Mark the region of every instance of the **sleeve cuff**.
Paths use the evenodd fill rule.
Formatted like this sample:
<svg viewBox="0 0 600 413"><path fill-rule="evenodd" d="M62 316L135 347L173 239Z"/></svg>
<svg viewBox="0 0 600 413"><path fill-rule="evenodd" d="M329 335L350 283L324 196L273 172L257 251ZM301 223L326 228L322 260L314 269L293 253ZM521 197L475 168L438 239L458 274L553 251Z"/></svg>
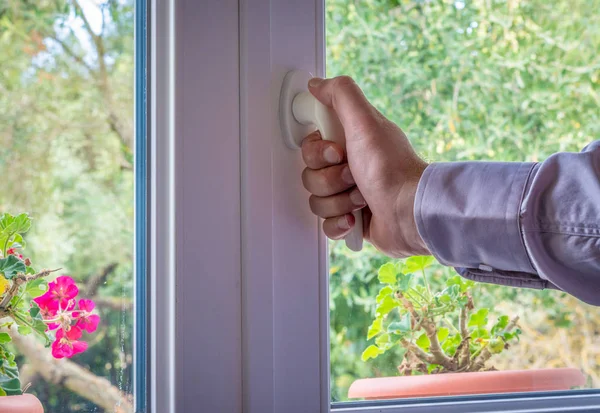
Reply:
<svg viewBox="0 0 600 413"><path fill-rule="evenodd" d="M433 255L444 265L472 269L486 273L513 272L536 274L527 254L520 228L520 209L526 185L535 163L467 162L452 162L450 163L434 163L427 167L419 183L415 201L415 219L419 233Z"/></svg>

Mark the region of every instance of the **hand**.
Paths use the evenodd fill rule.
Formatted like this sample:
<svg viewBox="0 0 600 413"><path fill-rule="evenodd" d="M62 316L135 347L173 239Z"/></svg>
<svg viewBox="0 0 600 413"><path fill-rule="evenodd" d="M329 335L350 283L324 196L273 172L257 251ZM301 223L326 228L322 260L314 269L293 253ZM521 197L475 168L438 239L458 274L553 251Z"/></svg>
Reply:
<svg viewBox="0 0 600 413"><path fill-rule="evenodd" d="M414 217L414 201L419 180L428 164L417 156L402 130L376 110L367 100L361 90L351 78L343 76L330 79L313 78L309 83L309 91L323 104L335 110L343 126L346 139L346 155L340 146L330 141L323 141L318 131L310 135L302 143L302 154L307 167L303 172L302 177L305 188L312 194L309 201L311 209L315 214L325 219L323 226L325 234L332 239L342 239L355 224L352 212L359 209L363 211L363 236L378 249L389 256L401 258L416 255L430 255L429 251L418 233Z"/></svg>

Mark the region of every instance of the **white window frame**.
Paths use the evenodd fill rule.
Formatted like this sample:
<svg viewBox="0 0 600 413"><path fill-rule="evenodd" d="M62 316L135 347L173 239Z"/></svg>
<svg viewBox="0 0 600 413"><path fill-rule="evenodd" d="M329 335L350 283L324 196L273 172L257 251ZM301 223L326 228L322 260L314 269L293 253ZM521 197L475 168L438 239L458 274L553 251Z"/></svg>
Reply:
<svg viewBox="0 0 600 413"><path fill-rule="evenodd" d="M385 413L442 411L447 412L533 411L538 412L589 411L600 408L600 397L592 391L556 394L541 397L493 396L456 399L446 398L373 404L362 402L331 406L329 387L329 329L327 244L316 219L310 212L300 176L303 167L299 152L288 149L281 139L277 117L279 89L286 71L300 68L322 76L324 72L324 0L151 0L149 77L151 154L150 167L150 320L150 411L155 413L212 412L277 413L302 412Z"/></svg>

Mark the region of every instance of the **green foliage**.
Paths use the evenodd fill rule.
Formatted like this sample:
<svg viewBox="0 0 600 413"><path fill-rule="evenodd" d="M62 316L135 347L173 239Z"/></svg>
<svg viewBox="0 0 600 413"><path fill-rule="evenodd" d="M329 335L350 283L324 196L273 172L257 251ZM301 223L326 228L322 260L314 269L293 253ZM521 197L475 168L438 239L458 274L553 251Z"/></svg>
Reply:
<svg viewBox="0 0 600 413"><path fill-rule="evenodd" d="M461 278L448 278L446 285L438 292L432 291L427 280L426 269L433 267L435 260L431 257L412 257L398 264L390 262L380 266L378 280L385 285L381 289L385 293L376 310L376 316L367 334L367 340L375 339L375 343L368 346L360 357L364 361L377 358L397 345L406 351L404 362L399 368L405 374L445 372L450 371L475 371L490 368L487 364L492 355L500 353L509 347L509 342L517 338L521 330L515 329L518 318L510 321L507 315L500 315L494 325L490 326L487 307L474 310L472 290L476 284ZM398 267L409 273L421 273L423 283L426 287L412 283L410 276L399 272ZM441 347L445 354L445 358L433 352L427 357L416 351L416 347L428 353L433 346L432 339L437 348ZM420 372L412 361L416 358L426 367ZM451 337L449 328L442 325L449 325L453 332ZM448 320L456 320L455 324Z"/></svg>
<svg viewBox="0 0 600 413"><path fill-rule="evenodd" d="M22 394L20 381L19 376L19 372L15 363L11 360L5 359L0 369L0 396L11 395L18 395ZM13 359L14 357L12 354L11 356Z"/></svg>
<svg viewBox="0 0 600 413"><path fill-rule="evenodd" d="M25 273L26 267L24 263L16 257L11 255L6 258L0 259L0 274L5 278L9 280L19 273Z"/></svg>
<svg viewBox="0 0 600 413"><path fill-rule="evenodd" d="M600 135L600 59L597 52L600 48L600 14L596 0L560 0L478 1L458 2L439 0L425 1L403 0L328 0L326 4L327 58L327 76L346 74L354 77L367 96L381 112L402 127L419 153L429 160L442 161L471 160L538 161L557 151L577 151ZM337 270L331 274L331 390L333 401L346 400L348 386L357 378L396 374L401 355L398 345L366 363L360 359L369 327L375 318L377 305L392 292L381 290L376 270L388 261L369 247L361 254L351 254L339 243L331 242L331 266ZM566 328L577 328L577 314L588 314L592 319L597 312L557 291L533 291L499 286L466 284L452 269L433 265L429 281L431 290L446 292L439 297L440 302L449 305L453 298L470 289L478 306L490 309L488 320L497 321L499 307L509 308L527 317L529 326L545 337ZM527 367L533 353L522 359L514 357L506 359L506 364L518 369ZM443 344L445 352L454 352L461 338L451 332ZM554 359L541 342L530 343L541 359ZM412 283L426 289L418 273ZM596 361L591 369L597 372ZM572 349L574 355L581 349Z"/></svg>

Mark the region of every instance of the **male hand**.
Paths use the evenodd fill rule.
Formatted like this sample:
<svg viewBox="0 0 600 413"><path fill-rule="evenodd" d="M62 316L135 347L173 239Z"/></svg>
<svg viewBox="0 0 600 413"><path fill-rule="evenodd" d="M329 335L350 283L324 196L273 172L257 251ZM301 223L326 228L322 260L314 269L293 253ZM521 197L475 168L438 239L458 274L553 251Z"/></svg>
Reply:
<svg viewBox="0 0 600 413"><path fill-rule="evenodd" d="M414 217L414 201L419 180L428 164L417 156L407 138L400 128L387 119L370 104L354 81L350 77L342 76L330 79L313 78L309 82L309 91L323 104L335 110L344 128L347 154L335 143L322 140L318 131L310 135L302 143L302 154L307 167L303 172L302 177L305 188L312 194L309 201L311 209L315 214L325 219L323 225L324 233L331 239L342 239L356 223L351 212L363 209L363 236L378 249L389 256L401 258L416 255L430 255L429 251L418 233Z"/></svg>

